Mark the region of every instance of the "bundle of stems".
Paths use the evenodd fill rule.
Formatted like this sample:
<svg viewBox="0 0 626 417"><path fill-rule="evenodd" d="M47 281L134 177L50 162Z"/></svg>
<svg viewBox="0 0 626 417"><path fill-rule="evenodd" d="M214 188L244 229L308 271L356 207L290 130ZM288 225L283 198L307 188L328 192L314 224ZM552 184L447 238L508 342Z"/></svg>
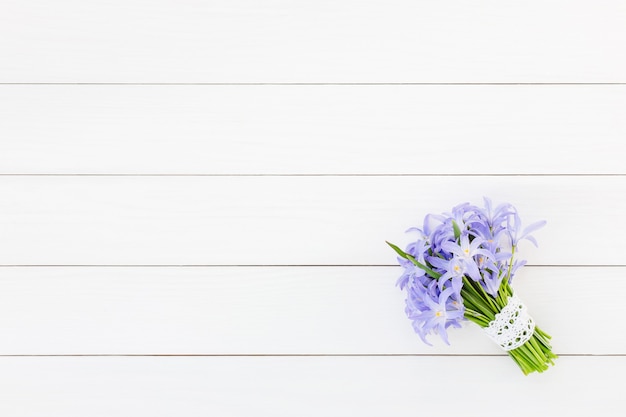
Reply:
<svg viewBox="0 0 626 417"><path fill-rule="evenodd" d="M464 317L485 329L495 317L507 304L508 298L514 294L508 279L504 279L495 298L485 292L480 283L464 277L461 292L465 308ZM550 365L554 365L553 361L558 356L552 352L550 344L551 337L546 333L536 326L530 339L520 347L508 351L509 355L526 375L532 372L542 372L548 369Z"/></svg>

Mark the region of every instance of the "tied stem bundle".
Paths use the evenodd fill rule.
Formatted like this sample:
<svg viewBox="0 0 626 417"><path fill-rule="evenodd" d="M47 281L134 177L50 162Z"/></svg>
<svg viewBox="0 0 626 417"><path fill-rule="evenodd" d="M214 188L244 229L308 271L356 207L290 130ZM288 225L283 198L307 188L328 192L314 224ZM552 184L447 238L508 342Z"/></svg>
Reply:
<svg viewBox="0 0 626 417"><path fill-rule="evenodd" d="M388 242L399 256L398 260L405 270L396 284L407 292L406 312L416 332L426 344L430 344L425 336L436 333L448 344L447 328L460 327L463 320L468 320L480 326L504 349L525 374L546 371L557 357L551 350L550 336L535 325L531 318L525 314L525 308L515 296L511 285L515 272L526 263L515 259L516 250L520 241L525 239L538 245L531 233L545 225L544 221L535 223L523 229L516 209L511 204L502 204L494 209L490 200L485 198L485 207L481 208L466 203L453 207L452 212L439 215L430 214L425 217L423 228L410 228L409 232L417 232L420 236L404 250Z"/></svg>

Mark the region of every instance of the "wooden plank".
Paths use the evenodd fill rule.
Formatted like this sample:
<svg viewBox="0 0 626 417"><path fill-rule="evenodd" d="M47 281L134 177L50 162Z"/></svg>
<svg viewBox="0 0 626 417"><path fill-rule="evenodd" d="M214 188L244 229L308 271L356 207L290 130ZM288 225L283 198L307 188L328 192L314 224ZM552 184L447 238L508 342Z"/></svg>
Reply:
<svg viewBox="0 0 626 417"><path fill-rule="evenodd" d="M0 86L0 173L9 174L341 174L626 174L622 156L622 138L626 136L626 121L621 112L626 106L626 86L220 86L5 86Z"/></svg>
<svg viewBox="0 0 626 417"><path fill-rule="evenodd" d="M503 354L473 323L450 331L450 347L432 336L433 347L423 345L404 313L404 293L394 286L401 267L300 267L158 268L2 268L0 300L0 355L25 354L402 354ZM539 325L553 336L554 351L560 354L626 354L626 334L615 330L622 310L621 298L626 290L625 268L587 268L527 267L519 272L514 285Z"/></svg>
<svg viewBox="0 0 626 417"><path fill-rule="evenodd" d="M354 415L364 416L409 415L419 409L420 415L438 415L442 414L494 417L503 415L523 417L536 414L538 409L545 415L583 415L622 416L621 401L623 388L613 377L626 371L626 359L622 357L567 357L559 359L559 364L544 374L524 377L507 357L348 357L277 358L273 357L139 357L98 357L66 358L0 358L0 411L4 415L31 417L57 415L66 417L151 415L155 417L176 415L195 416L217 415L226 416L291 416ZM454 399L433 397L433 389L451 386ZM480 395L469 386L480 384Z"/></svg>
<svg viewBox="0 0 626 417"><path fill-rule="evenodd" d="M624 3L617 0L590 3L582 0L527 1L522 4L490 1L487 10L460 0L442 2L418 2L410 0L354 1L336 2L314 0L301 2L233 0L179 3L166 0L115 0L92 5L72 0L50 2L42 0L16 1L4 0L0 17L0 54L3 58L0 82L406 82L624 82L626 71L623 49L626 36Z"/></svg>
<svg viewBox="0 0 626 417"><path fill-rule="evenodd" d="M386 239L402 246L414 239L403 231L421 222L425 213L445 211L465 200L482 205L482 195L489 195L497 202L507 201L516 205L526 225L545 218L550 224L536 234L542 248L538 249L523 241L519 253L534 265L626 265L622 239L626 232L622 214L626 211L626 177L247 177L0 177L1 211L0 218L2 265L38 265L111 265L387 265L395 263L395 256L385 243Z"/></svg>

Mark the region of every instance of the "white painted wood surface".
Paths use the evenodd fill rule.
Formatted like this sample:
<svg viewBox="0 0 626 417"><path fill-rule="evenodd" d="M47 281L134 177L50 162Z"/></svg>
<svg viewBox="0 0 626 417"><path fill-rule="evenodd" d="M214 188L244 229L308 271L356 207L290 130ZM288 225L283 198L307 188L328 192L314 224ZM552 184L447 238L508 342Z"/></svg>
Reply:
<svg viewBox="0 0 626 417"><path fill-rule="evenodd" d="M0 295L1 355L92 354L200 354L208 355L293 354L412 354L429 355L486 354L496 355L503 353L476 326L468 324L463 329L450 331L450 347L433 337L433 347L422 344L404 315L404 294L392 285L399 274L398 267L89 267L3 268L3 290ZM626 350L626 334L615 330L614 320L598 320L598 316L617 317L623 312L621 301L626 290L625 267L528 267L519 272L514 282L516 290L525 301L539 326L554 336L554 351L560 354L620 354ZM598 285L585 285L592 278ZM586 337L581 338L580 329L585 329Z"/></svg>
<svg viewBox="0 0 626 417"><path fill-rule="evenodd" d="M554 265L626 265L626 255L622 243L626 225L622 220L626 209L626 176L571 176L419 177L360 176L348 177L232 177L152 177L2 176L0 180L0 195L11 195L1 205L4 214L0 219L4 239L0 241L3 264L14 265L309 265L387 265L395 263L395 254L385 244L386 240L403 245L415 238L403 232L410 227L421 225L425 213L449 211L454 205L467 201L482 205L482 196L487 195L497 202L507 201L516 205L526 224L545 219L550 224L537 233L541 250L523 241L520 253L533 264ZM577 243L581 230L593 227L594 244Z"/></svg>
<svg viewBox="0 0 626 417"><path fill-rule="evenodd" d="M432 398L446 388L445 414L496 416L580 415L622 416L619 377L626 369L626 337L622 331L625 253L626 174L624 160L626 84L626 8L621 1L464 2L386 1L113 1L94 3L71 1L6 1L0 5L0 415L12 416L354 416L437 415L443 408ZM525 245L521 253L531 264L520 271L514 284L539 324L553 336L558 365L543 374L526 377L473 326L451 331L452 346L421 344L404 315L403 294L393 286L400 270L384 239L404 245L411 238L402 231L419 223L427 212L443 211L464 200L479 203L483 195L514 203L527 223L546 218L548 226L536 234L541 248Z"/></svg>
<svg viewBox="0 0 626 417"><path fill-rule="evenodd" d="M174 0L114 0L96 3L68 0L51 2L43 0L3 0L0 16L0 55L3 59L0 82L175 82L365 82L626 82L626 58L623 53L626 13L623 1L602 0L591 3L584 0L537 0L515 3L490 0L475 4L460 0L441 2L405 0L346 1L318 0L248 0L186 1L182 4Z"/></svg>
<svg viewBox="0 0 626 417"><path fill-rule="evenodd" d="M385 415L403 415L437 409L441 414L500 417L505 409L508 415L518 417L533 415L577 415L598 413L604 416L622 416L623 410L615 406L623 391L622 386L606 375L618 375L626 371L626 359L622 357L564 357L559 359L559 366L544 374L524 377L507 357L163 357L114 357L0 358L0 368L13 376L0 378L0 410L4 415L53 416L169 416L173 415L200 416L212 415L239 416L285 416L356 415L374 417ZM451 390L444 403L436 404L435 388Z"/></svg>
<svg viewBox="0 0 626 417"><path fill-rule="evenodd" d="M486 174L625 174L623 143L626 132L626 86L586 85L567 86L489 85L445 86L422 85L418 86L188 86L23 86L2 86L0 105L0 164L0 173L73 174Z"/></svg>

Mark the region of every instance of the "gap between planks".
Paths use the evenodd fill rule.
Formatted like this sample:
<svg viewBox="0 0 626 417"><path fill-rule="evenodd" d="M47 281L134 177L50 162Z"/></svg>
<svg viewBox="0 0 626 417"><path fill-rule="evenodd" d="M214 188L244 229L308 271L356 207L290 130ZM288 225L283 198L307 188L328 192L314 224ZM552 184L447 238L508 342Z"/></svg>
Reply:
<svg viewBox="0 0 626 417"><path fill-rule="evenodd" d="M232 264L0 264L0 268L65 268L69 267L74 268L191 268L278 268L291 268L296 267L309 268L313 267L326 268L351 268L374 267L386 268L401 266L397 264L244 264L240 265ZM617 265L616 264L604 265L600 264L596 265L583 264L585 265L567 264L525 264L524 268L532 268L536 267L543 268L624 268L626 265Z"/></svg>
<svg viewBox="0 0 626 417"><path fill-rule="evenodd" d="M283 357L504 357L509 356L505 353L499 354L417 354L412 353L408 354L370 354L366 353L362 354L262 354L178 354L153 353L151 354L0 354L0 358L5 357L274 357L278 358ZM626 357L626 354L614 354L616 353L605 354L577 353L561 354L555 353L560 357Z"/></svg>
<svg viewBox="0 0 626 417"><path fill-rule="evenodd" d="M82 86L87 86L91 85L98 86L160 86L475 86L545 86L615 86L626 85L624 82L481 82L381 82L358 82L354 83L346 82L286 82L282 83L278 82L243 82L239 83L233 82L199 82L195 83L175 82L61 82L1 82L0 86L7 85L24 85L45 86L49 85Z"/></svg>
<svg viewBox="0 0 626 417"><path fill-rule="evenodd" d="M99 173L0 173L0 177L625 177L626 173L562 173L558 174L552 173L534 173L526 174L516 173L482 174L470 173L466 174L426 173L389 173L377 174L355 173L340 174L310 173L283 174L275 173L251 174L228 173L220 174L192 173L187 174L173 173L147 173L143 174L127 173L109 173L105 174Z"/></svg>

